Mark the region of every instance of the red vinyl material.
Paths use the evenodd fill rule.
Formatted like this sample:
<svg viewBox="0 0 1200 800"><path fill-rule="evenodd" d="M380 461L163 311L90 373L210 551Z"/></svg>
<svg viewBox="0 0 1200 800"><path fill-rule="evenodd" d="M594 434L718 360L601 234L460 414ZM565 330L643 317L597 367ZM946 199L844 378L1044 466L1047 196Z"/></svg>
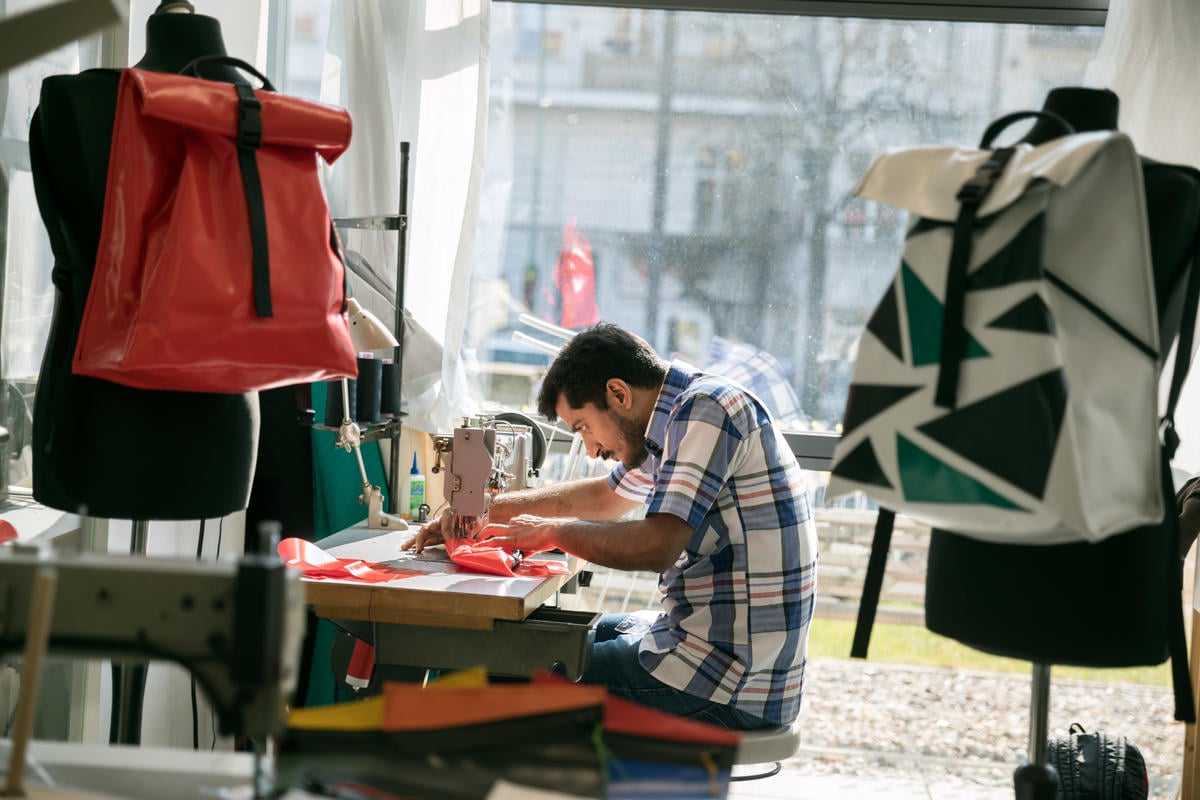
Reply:
<svg viewBox="0 0 1200 800"><path fill-rule="evenodd" d="M255 308L249 211L238 160L237 137L240 102L233 84L127 68L120 79L100 243L73 363L73 372L144 389L236 393L356 375L356 362L345 312L345 276L318 173L318 156L331 164L349 145L352 121L344 109L259 90L263 142L254 153L262 185L268 236L271 316L259 317Z"/></svg>

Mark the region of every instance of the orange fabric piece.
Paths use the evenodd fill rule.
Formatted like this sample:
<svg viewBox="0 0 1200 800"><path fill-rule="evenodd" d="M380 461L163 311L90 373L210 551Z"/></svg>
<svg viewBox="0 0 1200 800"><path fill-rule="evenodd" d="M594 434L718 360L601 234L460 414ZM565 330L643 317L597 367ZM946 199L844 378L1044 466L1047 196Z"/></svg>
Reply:
<svg viewBox="0 0 1200 800"><path fill-rule="evenodd" d="M558 688L526 684L502 684L469 688L440 688L432 691L413 684L388 682L384 687L385 706L382 730L391 732L429 730L436 730L602 706L608 693L604 687L568 683Z"/></svg>
<svg viewBox="0 0 1200 800"><path fill-rule="evenodd" d="M448 538L445 542L446 548L452 562L471 571L513 577L546 577L550 575L564 575L569 573L568 567L563 563L520 560L497 545L490 545L485 542L463 538Z"/></svg>

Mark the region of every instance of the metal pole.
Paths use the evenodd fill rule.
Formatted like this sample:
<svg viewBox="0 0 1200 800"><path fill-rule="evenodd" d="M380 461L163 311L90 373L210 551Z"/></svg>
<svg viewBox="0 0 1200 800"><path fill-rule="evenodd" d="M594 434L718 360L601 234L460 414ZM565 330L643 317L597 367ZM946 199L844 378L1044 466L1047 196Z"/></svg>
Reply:
<svg viewBox="0 0 1200 800"><path fill-rule="evenodd" d="M399 223L397 253L395 334L398 344L394 349L393 359L396 366L396 379L401 385L397 389L397 395L401 400L401 408L403 408L402 386L403 380L403 361L407 236L409 226L408 213L408 177L410 157L410 142L400 142ZM389 493L388 512L394 514L401 514L400 507L400 422L391 435L389 453Z"/></svg>
<svg viewBox="0 0 1200 800"><path fill-rule="evenodd" d="M527 263L522 281L522 295L531 313L537 314L538 301L536 289L540 278L538 258L541 192L545 109L544 105L546 65L545 42L547 23L547 10L544 5L539 8L540 36L536 74L536 101L534 111L534 128L532 174L532 194L531 198Z"/></svg>
<svg viewBox="0 0 1200 800"><path fill-rule="evenodd" d="M1031 764L1044 764L1047 760L1047 738L1050 688L1050 665L1034 662L1032 670L1030 724L1030 739L1028 745L1028 757Z"/></svg>
<svg viewBox="0 0 1200 800"><path fill-rule="evenodd" d="M672 78L674 66L676 19L675 12L665 11L663 35L662 58L660 69L659 100L657 114L650 256L647 266L648 278L644 336L658 348L658 322L661 293L662 273L666 256L666 248L663 240L668 189Z"/></svg>
<svg viewBox="0 0 1200 800"><path fill-rule="evenodd" d="M1028 761L1020 766L1014 773L1015 800L1057 800L1059 780L1055 768L1048 763L1047 739L1050 685L1050 665L1034 662L1032 671L1030 721L1028 749Z"/></svg>

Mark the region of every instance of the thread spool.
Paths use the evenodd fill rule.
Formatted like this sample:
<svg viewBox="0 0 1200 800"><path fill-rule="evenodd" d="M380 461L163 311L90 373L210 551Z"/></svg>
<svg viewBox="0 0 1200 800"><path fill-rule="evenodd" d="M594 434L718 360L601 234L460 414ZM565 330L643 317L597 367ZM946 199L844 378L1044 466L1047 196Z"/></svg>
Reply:
<svg viewBox="0 0 1200 800"><path fill-rule="evenodd" d="M326 383L326 398L324 414L324 426L336 428L341 426L344 418L342 399L342 380L331 380ZM348 389L350 408L354 410L356 403L357 381L352 379L348 383Z"/></svg>
<svg viewBox="0 0 1200 800"><path fill-rule="evenodd" d="M401 412L400 383L400 368L392 359L382 359L381 392L381 398L380 411L382 416L386 418L399 416Z"/></svg>
<svg viewBox="0 0 1200 800"><path fill-rule="evenodd" d="M356 420L369 423L380 422L382 418L380 414L382 370L382 361L373 357L370 353L359 354L357 359L358 369L358 389L356 399Z"/></svg>

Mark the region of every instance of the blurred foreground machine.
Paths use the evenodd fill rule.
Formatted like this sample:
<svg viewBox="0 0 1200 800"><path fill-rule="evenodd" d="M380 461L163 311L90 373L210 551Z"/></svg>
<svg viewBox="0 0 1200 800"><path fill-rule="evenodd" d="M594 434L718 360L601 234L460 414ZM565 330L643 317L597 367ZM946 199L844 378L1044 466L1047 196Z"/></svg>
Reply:
<svg viewBox="0 0 1200 800"><path fill-rule="evenodd" d="M56 655L92 658L171 660L188 670L211 702L221 735L249 737L256 748L255 782L259 789L272 783L269 741L285 729L287 712L297 680L301 643L304 633L304 590L298 573L287 569L277 557L248 555L229 563L118 557L89 553L52 553L24 547L0 547L0 651L20 653L29 634L35 581L48 567L55 573L53 610L46 649Z"/></svg>

